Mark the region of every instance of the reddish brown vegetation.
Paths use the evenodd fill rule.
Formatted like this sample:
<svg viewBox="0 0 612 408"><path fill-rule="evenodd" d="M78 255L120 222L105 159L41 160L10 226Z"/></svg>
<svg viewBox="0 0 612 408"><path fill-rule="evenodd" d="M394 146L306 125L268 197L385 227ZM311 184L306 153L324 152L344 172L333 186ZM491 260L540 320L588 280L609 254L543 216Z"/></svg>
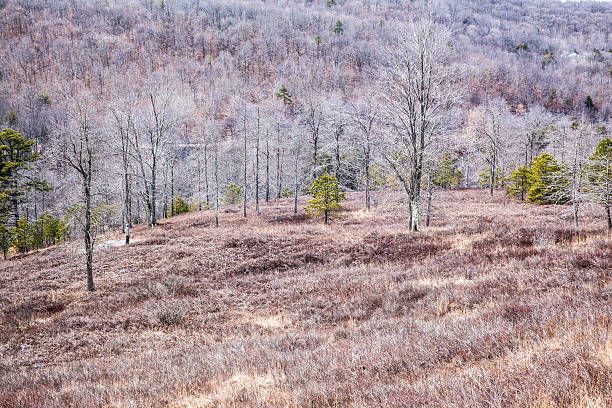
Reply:
<svg viewBox="0 0 612 408"><path fill-rule="evenodd" d="M81 252L70 244L4 262L0 274L0 407L56 407L155 406L163 407L432 406L511 407L612 406L612 242L598 231L599 220L585 218L579 234L558 218L559 207L541 207L513 202L500 195L490 199L481 191L444 193L435 207L432 227L420 233L408 233L404 220L382 206L370 215L357 210L362 196L352 196L343 218L327 227L302 215L290 216L292 201L273 203L262 208L263 216L243 220L239 213L223 213L219 230L211 226L211 213L193 213L165 221L158 229L136 228L132 246L99 249L96 256L97 291L87 294ZM109 235L98 240L118 239Z"/></svg>

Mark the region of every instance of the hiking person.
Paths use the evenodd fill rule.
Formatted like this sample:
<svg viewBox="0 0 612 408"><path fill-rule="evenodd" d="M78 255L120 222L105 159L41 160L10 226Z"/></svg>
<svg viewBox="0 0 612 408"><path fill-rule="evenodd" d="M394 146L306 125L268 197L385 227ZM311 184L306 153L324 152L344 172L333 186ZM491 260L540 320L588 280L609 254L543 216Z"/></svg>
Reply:
<svg viewBox="0 0 612 408"><path fill-rule="evenodd" d="M129 222L126 226L125 230L126 238L125 244L128 245L129 243L130 237L130 233L131 225Z"/></svg>

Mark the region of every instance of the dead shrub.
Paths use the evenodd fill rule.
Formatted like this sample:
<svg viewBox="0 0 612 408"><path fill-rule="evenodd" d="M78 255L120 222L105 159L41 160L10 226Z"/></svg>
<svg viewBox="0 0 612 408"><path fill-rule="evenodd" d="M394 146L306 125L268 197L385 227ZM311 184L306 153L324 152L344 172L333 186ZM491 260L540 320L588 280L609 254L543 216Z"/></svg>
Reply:
<svg viewBox="0 0 612 408"><path fill-rule="evenodd" d="M587 269L593 266L593 261L590 259L582 255L576 255L572 261L571 263L573 267L577 268L578 269Z"/></svg>
<svg viewBox="0 0 612 408"><path fill-rule="evenodd" d="M149 311L152 317L152 322L154 326L162 326L166 327L180 324L183 320L187 312L186 306L180 302L173 302L169 303L158 303L150 306Z"/></svg>
<svg viewBox="0 0 612 408"><path fill-rule="evenodd" d="M509 304L508 304L503 308L502 317L507 320L511 322L516 323L522 320L531 316L533 309L528 305L514 302Z"/></svg>
<svg viewBox="0 0 612 408"><path fill-rule="evenodd" d="M158 246L166 245L169 243L169 239L167 237L163 236L159 236L157 237L152 237L142 241L134 241L136 242L130 244L130 246L136 247L143 246L155 246L160 245Z"/></svg>

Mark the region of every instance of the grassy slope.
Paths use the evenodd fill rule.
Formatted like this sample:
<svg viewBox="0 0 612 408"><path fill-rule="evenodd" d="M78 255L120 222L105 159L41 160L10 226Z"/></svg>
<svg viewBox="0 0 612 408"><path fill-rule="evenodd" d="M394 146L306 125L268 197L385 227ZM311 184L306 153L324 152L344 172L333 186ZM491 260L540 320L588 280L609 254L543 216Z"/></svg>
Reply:
<svg viewBox="0 0 612 408"><path fill-rule="evenodd" d="M100 249L95 255L97 291L87 294L80 252L75 245L66 245L8 261L0 265L0 407L60 407L353 406L592 406L612 406L612 242L597 234L603 222L587 217L580 238L558 218L559 208L522 204L499 195L490 199L483 191L443 192L436 203L432 227L418 234L406 233L405 219L396 215L395 205L383 205L370 215L358 210L363 196L351 195L344 218L327 227L301 213L293 217L291 201L263 205L262 216L243 219L239 211L223 213L221 228L211 227L211 213L194 213L166 220L153 231L143 226L136 228L133 245ZM99 242L121 237L107 234Z"/></svg>

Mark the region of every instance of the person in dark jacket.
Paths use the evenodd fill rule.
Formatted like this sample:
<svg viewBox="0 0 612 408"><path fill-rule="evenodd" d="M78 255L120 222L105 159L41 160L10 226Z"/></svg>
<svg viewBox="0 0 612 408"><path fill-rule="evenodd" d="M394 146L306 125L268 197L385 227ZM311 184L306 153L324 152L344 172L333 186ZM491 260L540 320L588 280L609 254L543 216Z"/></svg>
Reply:
<svg viewBox="0 0 612 408"><path fill-rule="evenodd" d="M129 222L126 226L125 230L126 238L125 244L128 245L129 243L130 237L130 233L131 225Z"/></svg>

